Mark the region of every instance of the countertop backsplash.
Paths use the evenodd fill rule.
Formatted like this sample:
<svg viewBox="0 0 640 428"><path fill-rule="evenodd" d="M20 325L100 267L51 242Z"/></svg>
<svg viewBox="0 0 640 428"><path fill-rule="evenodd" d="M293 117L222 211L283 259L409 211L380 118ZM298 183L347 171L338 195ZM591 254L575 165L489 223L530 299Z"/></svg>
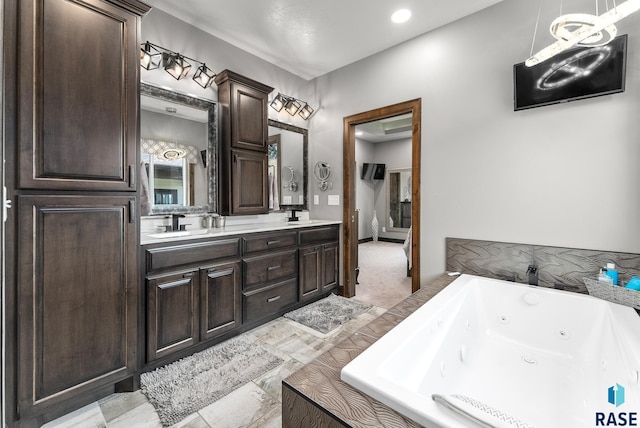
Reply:
<svg viewBox="0 0 640 428"><path fill-rule="evenodd" d="M527 244L453 238L446 238L446 270L500 279L514 278L517 283L528 283L527 267L533 263L538 267L539 286L563 288L567 290L588 293L582 277L596 277L600 269L608 263L615 263L621 279L625 284L632 275L640 275L640 254L601 251Z"/></svg>

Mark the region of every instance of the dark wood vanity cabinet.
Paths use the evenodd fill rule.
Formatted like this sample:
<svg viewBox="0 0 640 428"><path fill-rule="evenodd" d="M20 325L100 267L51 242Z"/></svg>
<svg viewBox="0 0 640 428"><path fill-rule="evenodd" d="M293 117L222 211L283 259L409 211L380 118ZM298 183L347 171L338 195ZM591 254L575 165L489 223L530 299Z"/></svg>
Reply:
<svg viewBox="0 0 640 428"><path fill-rule="evenodd" d="M7 220L7 257L7 293L11 302L6 312L6 359L7 421L10 426L37 426L114 392L125 385L134 385L137 366L137 341L139 290L137 191L139 44L138 36L141 17L150 7L136 0L23 0L3 2L3 61L4 67L3 122L6 132L6 170L8 197L14 201Z"/></svg>
<svg viewBox="0 0 640 428"><path fill-rule="evenodd" d="M280 312L284 308L289 307L297 303L297 274L298 266L297 231L280 231L275 233L266 233L247 236L243 237L243 316L245 322L254 322Z"/></svg>
<svg viewBox="0 0 640 428"><path fill-rule="evenodd" d="M338 226L331 226L315 229L306 230L300 232L300 242L304 244L299 250L299 301L306 301L325 293L336 287L338 283L338 257L339 253L338 244Z"/></svg>
<svg viewBox="0 0 640 428"><path fill-rule="evenodd" d="M226 215L233 214L238 215L264 213L268 212L268 159L266 153L244 150L231 149L232 162L231 171L231 185L232 191L230 197L231 210Z"/></svg>
<svg viewBox="0 0 640 428"><path fill-rule="evenodd" d="M240 292L240 263L232 263L206 267L200 270L200 339L205 340L213 338L241 326L241 317Z"/></svg>
<svg viewBox="0 0 640 428"><path fill-rule="evenodd" d="M188 348L198 343L218 336L227 331L240 326L241 322L238 294L239 293L239 263L227 263L204 267L200 269L174 272L147 277L147 360L151 361L171 354L182 349Z"/></svg>
<svg viewBox="0 0 640 428"><path fill-rule="evenodd" d="M150 363L219 336L241 326L240 287L241 281L239 238L232 238L182 244L156 245L145 248L146 268L146 362Z"/></svg>
<svg viewBox="0 0 640 428"><path fill-rule="evenodd" d="M215 77L215 81L218 86L218 100L221 106L221 128L220 169L221 185L219 190L220 196L220 214L225 215L238 215L259 214L268 213L267 149L268 127L268 97L273 88L225 69Z"/></svg>
<svg viewBox="0 0 640 428"><path fill-rule="evenodd" d="M93 401L104 387L113 389L113 384L132 375L136 367L137 292L138 288L137 230L131 209L136 196L98 196L20 195L18 210L20 218L19 243L17 336L18 376L18 407L22 425L41 425L37 420L27 421L51 410L56 415L58 408L74 408L73 399L83 400L84 395Z"/></svg>
<svg viewBox="0 0 640 428"><path fill-rule="evenodd" d="M136 180L139 55L138 33L139 13L146 13L147 7L136 1L66 0L19 1L20 23L18 53L19 72L18 85L21 101L18 129L19 158L18 185L21 189L48 189L136 191Z"/></svg>
<svg viewBox="0 0 640 428"><path fill-rule="evenodd" d="M147 277L147 360L154 360L191 346L199 341L199 318L198 314L199 292L199 271L176 272L162 275Z"/></svg>
<svg viewBox="0 0 640 428"><path fill-rule="evenodd" d="M144 245L146 300L144 304L146 316L145 356L142 370L150 370L211 346L223 340L264 323L294 309L326 295L337 286L338 277L339 225L329 225L236 235L232 236Z"/></svg>

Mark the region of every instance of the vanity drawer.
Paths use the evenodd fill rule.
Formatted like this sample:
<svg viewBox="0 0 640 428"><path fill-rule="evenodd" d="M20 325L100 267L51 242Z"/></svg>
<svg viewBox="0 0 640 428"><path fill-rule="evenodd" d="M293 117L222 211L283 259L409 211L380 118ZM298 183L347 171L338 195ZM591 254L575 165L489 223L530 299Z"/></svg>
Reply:
<svg viewBox="0 0 640 428"><path fill-rule="evenodd" d="M299 244L304 245L319 242L339 241L339 226L330 226L328 227L320 227L312 229L303 230L299 232Z"/></svg>
<svg viewBox="0 0 640 428"><path fill-rule="evenodd" d="M283 231L281 232L266 235L248 236L242 238L243 244L243 254L248 254L277 249L294 246L297 244L296 239L296 231Z"/></svg>
<svg viewBox="0 0 640 428"><path fill-rule="evenodd" d="M177 245L155 248L146 249L146 268L148 272L171 267L200 263L212 260L240 256L239 245L239 238L230 238L193 244Z"/></svg>
<svg viewBox="0 0 640 428"><path fill-rule="evenodd" d="M297 301L297 281L294 279L257 290L243 293L243 310L244 322L251 322L259 320L265 317L276 313L288 306L295 304Z"/></svg>
<svg viewBox="0 0 640 428"><path fill-rule="evenodd" d="M246 289L256 288L272 282L296 277L297 271L297 249L256 257L243 259L243 288Z"/></svg>

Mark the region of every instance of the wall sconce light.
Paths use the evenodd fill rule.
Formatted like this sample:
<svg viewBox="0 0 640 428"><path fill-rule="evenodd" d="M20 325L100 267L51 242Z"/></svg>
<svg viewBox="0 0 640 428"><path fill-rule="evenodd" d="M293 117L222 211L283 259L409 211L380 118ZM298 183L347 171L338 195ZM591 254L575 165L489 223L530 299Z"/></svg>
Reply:
<svg viewBox="0 0 640 428"><path fill-rule="evenodd" d="M205 89L212 85L214 78L217 75L203 63L196 71L194 75L193 80L197 83L203 88Z"/></svg>
<svg viewBox="0 0 640 428"><path fill-rule="evenodd" d="M185 77L191 69L191 65L183 56L179 54L173 55L169 54L167 58L165 67L164 68L169 74L177 80L179 80Z"/></svg>
<svg viewBox="0 0 640 428"><path fill-rule="evenodd" d="M270 104L271 107L278 112L280 112L283 108L287 100L281 93L278 93L278 94Z"/></svg>
<svg viewBox="0 0 640 428"><path fill-rule="evenodd" d="M141 45L140 60L142 67L148 70L158 69L162 61L162 53L157 49L151 43L147 42Z"/></svg>
<svg viewBox="0 0 640 428"><path fill-rule="evenodd" d="M310 107L306 102L305 104L300 110L298 114L306 120L313 114L314 110L314 109Z"/></svg>
<svg viewBox="0 0 640 428"><path fill-rule="evenodd" d="M279 93L273 100L270 104L271 107L279 113L283 108L292 116L299 115L306 120L314 113L314 109L308 105L305 101L299 100L293 97L288 96L281 93ZM301 104L304 103L304 106Z"/></svg>
<svg viewBox="0 0 640 428"><path fill-rule="evenodd" d="M187 76L192 67L191 62L200 64L193 77L193 80L205 89L211 85L216 74L202 62L147 41L141 44L140 59L140 66L148 70L158 69L162 64L165 70L173 77L177 80L180 80Z"/></svg>
<svg viewBox="0 0 640 428"><path fill-rule="evenodd" d="M295 115L301 107L301 104L297 102L294 98L292 98L286 103L285 107L285 111L287 111L291 116L295 116Z"/></svg>

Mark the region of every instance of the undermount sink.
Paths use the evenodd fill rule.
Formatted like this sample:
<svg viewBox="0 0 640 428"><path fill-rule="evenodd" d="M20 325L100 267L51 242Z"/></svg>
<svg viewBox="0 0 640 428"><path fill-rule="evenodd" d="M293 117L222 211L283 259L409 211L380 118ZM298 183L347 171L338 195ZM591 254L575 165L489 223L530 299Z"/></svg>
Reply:
<svg viewBox="0 0 640 428"><path fill-rule="evenodd" d="M207 229L200 229L202 230L184 231L176 231L157 233L147 235L151 238L170 238L186 236L194 235L198 235L207 233Z"/></svg>
<svg viewBox="0 0 640 428"><path fill-rule="evenodd" d="M300 220L287 223L291 225L302 224L308 224L323 223L327 222L324 220L320 220L307 219L303 220Z"/></svg>

